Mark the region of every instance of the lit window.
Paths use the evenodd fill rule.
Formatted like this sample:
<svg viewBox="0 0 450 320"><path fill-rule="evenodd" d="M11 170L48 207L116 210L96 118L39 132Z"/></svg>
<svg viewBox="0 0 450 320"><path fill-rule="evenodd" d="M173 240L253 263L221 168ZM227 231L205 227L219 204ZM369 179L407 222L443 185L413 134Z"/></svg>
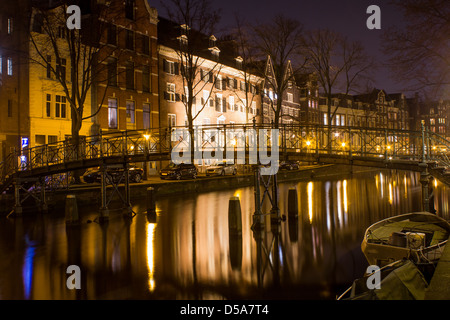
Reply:
<svg viewBox="0 0 450 320"><path fill-rule="evenodd" d="M12 76L13 74L13 69L12 58L8 58L7 61L7 75Z"/></svg>
<svg viewBox="0 0 450 320"><path fill-rule="evenodd" d="M108 125L110 129L117 129L117 99L108 99Z"/></svg>
<svg viewBox="0 0 450 320"><path fill-rule="evenodd" d="M171 83L167 83L167 90L165 94L166 95L165 99L171 102L175 102L175 84Z"/></svg>
<svg viewBox="0 0 450 320"><path fill-rule="evenodd" d="M143 106L143 129L150 129L150 104L148 103L144 103Z"/></svg>
<svg viewBox="0 0 450 320"><path fill-rule="evenodd" d="M135 105L134 101L126 101L126 111L127 123L132 124L136 123L135 122Z"/></svg>

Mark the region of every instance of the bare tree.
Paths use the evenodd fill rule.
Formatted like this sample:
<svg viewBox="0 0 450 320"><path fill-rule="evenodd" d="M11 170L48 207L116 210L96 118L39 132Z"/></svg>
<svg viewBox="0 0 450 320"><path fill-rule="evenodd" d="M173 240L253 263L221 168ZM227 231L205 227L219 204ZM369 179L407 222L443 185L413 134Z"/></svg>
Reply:
<svg viewBox="0 0 450 320"><path fill-rule="evenodd" d="M191 162L194 163L194 122L208 104L213 91L218 79L222 66L218 58L216 60L205 58L205 54L204 49L214 32L220 17L219 12L212 9L208 0L170 0L161 3L166 9L169 19L177 24L181 28L182 32L178 37L178 45L175 50L179 60L180 72L185 90L183 102L185 108L191 142L190 144L191 158ZM198 99L197 96L203 94L203 89L209 90L209 95L208 99ZM194 101L202 101L199 108ZM214 45L207 49L215 51Z"/></svg>
<svg viewBox="0 0 450 320"><path fill-rule="evenodd" d="M260 59L268 60L264 67L260 72L265 78L265 86L273 89L277 99L270 99L271 107L274 114L274 124L278 128L282 113L282 107L285 91L295 80L295 74L300 73L304 71L305 61L300 55L303 43L302 39L303 27L299 21L285 17L281 15L277 15L270 23L258 24L253 29L253 46L257 49Z"/></svg>
<svg viewBox="0 0 450 320"><path fill-rule="evenodd" d="M308 66L316 75L321 88L326 99L327 107L327 123L330 129L332 121L338 110L339 106L332 107L332 99L333 91L339 91L346 96L350 91L354 91L361 84L366 84L369 72L372 72L375 66L374 60L367 55L361 43L355 41L351 42L345 37L331 30L323 29L308 32L305 39L304 53L308 60ZM332 141L329 137L328 142ZM328 134L331 135L331 129Z"/></svg>
<svg viewBox="0 0 450 320"><path fill-rule="evenodd" d="M425 91L428 96L445 95L450 94L448 87L450 83L450 42L450 2L445 0L404 0L400 1L393 1L395 6L400 9L406 22L405 27L398 26L388 29L383 35L383 49L386 55L390 56L389 64L395 79L404 83L406 90L417 91Z"/></svg>
<svg viewBox="0 0 450 320"><path fill-rule="evenodd" d="M245 23L242 18L236 15L235 26L234 30L232 32L232 37L236 47L236 55L240 60L239 75L244 79L242 88L237 88L242 90L236 90L236 96L239 101L244 107L246 115L246 122L249 123L249 114L252 110L252 106L260 95L260 91L264 82L264 78L257 75L258 71L257 65L258 65L257 55L255 49L252 45L251 33L251 29L250 25ZM241 91L245 92L242 95L237 93Z"/></svg>

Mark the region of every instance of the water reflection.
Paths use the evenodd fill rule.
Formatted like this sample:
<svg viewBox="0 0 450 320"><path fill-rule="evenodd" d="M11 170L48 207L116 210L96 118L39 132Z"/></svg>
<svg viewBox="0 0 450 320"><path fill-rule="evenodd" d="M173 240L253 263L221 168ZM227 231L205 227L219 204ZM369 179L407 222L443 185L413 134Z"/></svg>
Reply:
<svg viewBox="0 0 450 320"><path fill-rule="evenodd" d="M280 184L280 212L287 216L288 190L294 187L297 191L298 203L298 215L291 216L277 228L271 227L269 217L262 233L251 230L254 208L253 187L190 196L160 197L157 202L158 214L155 222L146 217L144 199L132 209L138 213L133 220L125 219L119 214L112 214L109 223L101 225L95 222L97 213L88 209L82 211L82 225L66 229L62 213L34 216L0 221L0 298L5 299L108 299L147 298L151 299L268 298L302 299L319 298L331 299L364 271L367 264L360 250L360 244L365 228L377 221L392 215L420 210L420 182L416 173L388 171L378 172L369 171L335 179L320 179ZM434 191L435 207L441 216L448 219L449 189L438 183ZM66 267L71 264L79 265L82 271L82 290L67 290L66 285ZM228 203L231 196L239 196L242 213L240 220L242 227L240 231L229 223ZM266 203L263 212L269 212L270 206Z"/></svg>

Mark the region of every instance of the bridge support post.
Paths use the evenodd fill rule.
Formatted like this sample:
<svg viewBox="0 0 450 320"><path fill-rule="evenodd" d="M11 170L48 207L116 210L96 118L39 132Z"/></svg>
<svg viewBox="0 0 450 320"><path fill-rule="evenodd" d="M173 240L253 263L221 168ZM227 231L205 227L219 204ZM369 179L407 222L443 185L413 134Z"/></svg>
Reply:
<svg viewBox="0 0 450 320"><path fill-rule="evenodd" d="M20 183L16 180L14 184L14 191L15 199L14 212L16 216L21 216L23 211L23 210L20 199Z"/></svg>
<svg viewBox="0 0 450 320"><path fill-rule="evenodd" d="M101 171L101 204L99 220L100 223L107 222L109 219L109 210L107 206L106 182L106 178L107 172L105 166L102 166Z"/></svg>
<svg viewBox="0 0 450 320"><path fill-rule="evenodd" d="M130 199L130 187L129 170L129 166L127 162L126 164L124 164L125 184L124 188L125 190L125 203L126 201L125 215L130 216L132 216L132 207Z"/></svg>
<svg viewBox="0 0 450 320"><path fill-rule="evenodd" d="M428 167L426 163L422 163L418 165L422 168L422 170L420 174L420 182L422 186L422 210L428 212L430 212L430 202L429 187L429 183L431 175L428 171Z"/></svg>

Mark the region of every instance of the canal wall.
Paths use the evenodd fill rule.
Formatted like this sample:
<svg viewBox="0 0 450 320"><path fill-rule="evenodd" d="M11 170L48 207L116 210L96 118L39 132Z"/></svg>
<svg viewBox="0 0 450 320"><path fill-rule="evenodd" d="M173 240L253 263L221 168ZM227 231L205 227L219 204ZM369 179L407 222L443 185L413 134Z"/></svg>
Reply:
<svg viewBox="0 0 450 320"><path fill-rule="evenodd" d="M254 180L254 176L252 172L247 174L239 174L234 176L214 177L199 176L197 179L182 180L178 181L170 180L160 180L158 176L152 176L146 181L135 184L130 184L131 201L147 197L147 187L153 187L157 197L168 197L183 194L193 194L207 192L240 188L253 186ZM340 176L360 171L367 171L367 168L344 165L304 165L298 170L280 170L278 173L278 182L299 181L326 178L333 176ZM76 196L78 205L83 206L87 205L100 206L100 184L84 184L80 185L74 185L66 189L45 192L49 209L59 209L64 208L65 199L68 194L72 194ZM11 211L13 202L13 195L9 194L0 196L0 214L7 214ZM120 196L116 193L112 198L111 202L115 202L120 201ZM107 186L107 193L111 194L113 190L113 186ZM124 187L119 185L118 189L124 196Z"/></svg>

